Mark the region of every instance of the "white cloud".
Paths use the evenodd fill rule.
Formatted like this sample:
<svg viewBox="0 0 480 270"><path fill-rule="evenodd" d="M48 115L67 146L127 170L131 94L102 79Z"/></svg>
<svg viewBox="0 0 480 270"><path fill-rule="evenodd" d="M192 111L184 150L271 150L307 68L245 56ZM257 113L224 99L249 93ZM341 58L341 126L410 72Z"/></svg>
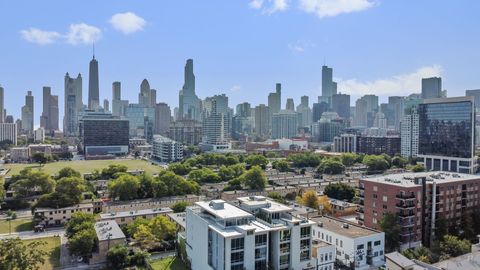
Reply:
<svg viewBox="0 0 480 270"><path fill-rule="evenodd" d="M375 5L375 1L371 0L299 0L299 5L300 9L308 13L313 13L320 18L336 16L345 13L349 13L362 11L371 8Z"/></svg>
<svg viewBox="0 0 480 270"><path fill-rule="evenodd" d="M127 13L118 13L112 16L110 20L109 21L112 26L115 30L119 31L125 34L130 34L139 31L143 30L146 24L146 20L141 17L137 16L135 13L129 12L125 12Z"/></svg>
<svg viewBox="0 0 480 270"><path fill-rule="evenodd" d="M421 79L428 77L441 76L443 70L441 66L437 65L428 66L422 67L411 73L402 74L393 76L390 78L379 79L371 81L362 82L356 79L338 80L338 91L344 93L348 93L355 96L359 96L367 94L374 94L379 96L400 95L404 95L407 93L416 92L420 92L421 88Z"/></svg>
<svg viewBox="0 0 480 270"><path fill-rule="evenodd" d="M278 11L285 11L289 7L288 2L288 0L253 0L249 2L249 6L254 9L262 9L262 14L272 14Z"/></svg>
<svg viewBox="0 0 480 270"><path fill-rule="evenodd" d="M308 40L299 40L295 42L288 44L288 48L292 51L298 53L303 53L306 49L317 46L314 43Z"/></svg>
<svg viewBox="0 0 480 270"><path fill-rule="evenodd" d="M90 44L100 39L102 33L100 29L94 26L88 25L84 23L79 23L81 24L71 24L69 28L69 30L65 36L67 42L74 45L79 44Z"/></svg>
<svg viewBox="0 0 480 270"><path fill-rule="evenodd" d="M241 90L243 88L239 85L235 85L231 87L230 91L233 92L237 92Z"/></svg>
<svg viewBox="0 0 480 270"><path fill-rule="evenodd" d="M29 42L34 43L41 45L44 45L53 43L57 41L61 36L62 35L57 32L53 31L46 31L31 27L27 30L21 30L20 33L23 39Z"/></svg>

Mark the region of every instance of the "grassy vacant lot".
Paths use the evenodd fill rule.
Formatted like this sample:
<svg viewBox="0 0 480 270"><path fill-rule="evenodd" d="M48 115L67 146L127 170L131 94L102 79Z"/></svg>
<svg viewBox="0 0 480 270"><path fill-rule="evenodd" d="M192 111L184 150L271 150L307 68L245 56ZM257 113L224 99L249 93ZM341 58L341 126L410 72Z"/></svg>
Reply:
<svg viewBox="0 0 480 270"><path fill-rule="evenodd" d="M33 226L32 221L31 219L15 219L11 221L11 233L23 231L33 230ZM9 222L6 220L0 220L0 234L10 233L9 232Z"/></svg>
<svg viewBox="0 0 480 270"><path fill-rule="evenodd" d="M38 164L6 164L2 167L10 170L6 176L10 176L17 173L24 168L29 167L33 169L39 169L49 174L53 174L57 172L61 169L65 167L70 167L82 173L92 172L95 168L96 169L100 170L112 164L118 164L127 166L129 170L141 169L146 171L147 173L152 174L157 173L160 169L160 167L153 165L145 160L121 159L113 159L109 160L92 160L70 161L66 161L54 162L46 164L41 167L38 166Z"/></svg>
<svg viewBox="0 0 480 270"><path fill-rule="evenodd" d="M42 241L46 242L46 245L42 248L48 253L45 259L45 264L40 267L40 270L50 270L60 266L60 238L58 237L46 237L48 238L43 238L28 240L24 240L24 243L27 244L30 242L37 241Z"/></svg>
<svg viewBox="0 0 480 270"><path fill-rule="evenodd" d="M189 270L187 267L179 258L175 257L166 257L166 258L158 260L151 261L151 265L154 270Z"/></svg>

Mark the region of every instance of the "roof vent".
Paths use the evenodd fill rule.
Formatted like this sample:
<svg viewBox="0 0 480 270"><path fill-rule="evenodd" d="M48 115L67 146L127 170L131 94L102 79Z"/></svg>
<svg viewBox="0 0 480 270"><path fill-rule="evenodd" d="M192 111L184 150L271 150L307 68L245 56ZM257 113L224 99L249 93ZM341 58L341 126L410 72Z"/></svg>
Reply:
<svg viewBox="0 0 480 270"><path fill-rule="evenodd" d="M209 203L209 204L213 209L217 210L224 209L224 201L222 200L214 200Z"/></svg>
<svg viewBox="0 0 480 270"><path fill-rule="evenodd" d="M342 226L342 228L348 229L349 228L349 224L347 223L343 223Z"/></svg>

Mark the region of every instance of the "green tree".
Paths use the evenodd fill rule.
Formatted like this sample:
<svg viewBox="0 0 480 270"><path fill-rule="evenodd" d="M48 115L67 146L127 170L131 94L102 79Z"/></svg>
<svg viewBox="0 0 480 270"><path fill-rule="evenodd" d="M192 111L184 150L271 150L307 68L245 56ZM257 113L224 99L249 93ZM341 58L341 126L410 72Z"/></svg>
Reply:
<svg viewBox="0 0 480 270"><path fill-rule="evenodd" d="M69 167L65 167L60 170L59 171L55 177L55 180L58 180L62 178L71 177L76 177L81 178L82 176L79 172Z"/></svg>
<svg viewBox="0 0 480 270"><path fill-rule="evenodd" d="M156 181L150 175L146 174L142 174L138 176L140 187L139 185L138 193L138 197L141 198L151 198L155 197L155 191Z"/></svg>
<svg viewBox="0 0 480 270"><path fill-rule="evenodd" d="M254 154L250 154L245 160L246 163L251 166L259 166L263 169L265 169L268 163L269 162L267 158L262 155Z"/></svg>
<svg viewBox="0 0 480 270"><path fill-rule="evenodd" d="M182 177L170 171L161 171L155 180L157 189L155 193L156 197L169 196L173 196L191 194L199 194L200 186L194 181L186 180Z"/></svg>
<svg viewBox="0 0 480 270"><path fill-rule="evenodd" d="M40 197L35 207L42 207L61 208L74 205L80 203L83 197L82 196L83 192L88 191L87 183L82 178L74 177L64 177L57 181L55 192L48 194L46 194Z"/></svg>
<svg viewBox="0 0 480 270"><path fill-rule="evenodd" d="M313 190L309 190L305 192L304 192L301 197L298 198L298 202L301 204L310 208L317 209L319 209L319 202L317 193Z"/></svg>
<svg viewBox="0 0 480 270"><path fill-rule="evenodd" d="M34 153L31 158L33 162L37 163L41 166L52 160L51 156L43 153L37 152L39 153Z"/></svg>
<svg viewBox="0 0 480 270"><path fill-rule="evenodd" d="M411 170L414 172L423 172L425 171L425 167L424 166L420 164L417 164L413 166L412 165Z"/></svg>
<svg viewBox="0 0 480 270"><path fill-rule="evenodd" d="M389 163L385 158L385 156L379 155L366 155L363 160L363 164L367 166L367 172L371 174L379 173L383 173L385 171L390 167Z"/></svg>
<svg viewBox="0 0 480 270"><path fill-rule="evenodd" d="M95 247L97 240L96 232L92 225L90 228L84 229L77 232L68 239L68 246L70 254L81 257L87 259L92 255L92 252Z"/></svg>
<svg viewBox="0 0 480 270"><path fill-rule="evenodd" d="M306 153L301 153L291 154L287 157L287 161L291 162L293 167L299 168L312 167L317 167L320 163L322 159L320 156L314 153L310 152L304 152Z"/></svg>
<svg viewBox="0 0 480 270"><path fill-rule="evenodd" d="M270 198L279 203L286 204L286 200L280 195L280 193L273 191L275 192L270 192L266 195Z"/></svg>
<svg viewBox="0 0 480 270"><path fill-rule="evenodd" d="M144 225L148 226L149 222L147 219L142 218L138 218L128 224L122 228L122 230L126 236L127 237L133 237L138 231L138 227L139 229L140 225Z"/></svg>
<svg viewBox="0 0 480 270"><path fill-rule="evenodd" d="M466 239L470 241L472 241L476 240L476 236L474 228L474 224L472 216L470 213L463 213L460 220L460 224L461 232L460 236L464 239Z"/></svg>
<svg viewBox="0 0 480 270"><path fill-rule="evenodd" d="M345 166L339 161L334 159L328 158L324 158L320 163L320 164L317 169L318 172L321 173L333 175L334 174L340 174L344 172L345 170Z"/></svg>
<svg viewBox="0 0 480 270"><path fill-rule="evenodd" d="M21 170L20 174L12 176L10 181L11 189L15 191L15 196L18 198L26 198L34 195L38 195L45 194L53 192L55 185L55 181L51 179L49 175L43 172L39 171L33 171L29 168Z"/></svg>
<svg viewBox="0 0 480 270"><path fill-rule="evenodd" d="M262 169L258 166L253 166L252 168L240 176L241 182L245 184L249 189L257 190L264 189L267 183L267 180L265 174Z"/></svg>
<svg viewBox="0 0 480 270"><path fill-rule="evenodd" d="M400 156L396 156L392 158L392 165L398 168L406 168L404 167L408 164L408 160Z"/></svg>
<svg viewBox="0 0 480 270"><path fill-rule="evenodd" d="M379 222L380 227L385 234L385 247L386 251L391 252L397 250L401 241L400 235L401 231L400 221L398 216L396 213L388 212L384 216Z"/></svg>
<svg viewBox="0 0 480 270"><path fill-rule="evenodd" d="M65 233L67 237L70 237L82 230L89 227L93 228L93 226L95 222L95 217L93 214L82 212L76 212L72 214L71 218L65 225Z"/></svg>
<svg viewBox="0 0 480 270"><path fill-rule="evenodd" d="M201 168L203 169L198 169L190 171L188 175L188 179L194 181L198 183L216 183L221 181L221 179L219 175L212 170L208 168Z"/></svg>
<svg viewBox="0 0 480 270"><path fill-rule="evenodd" d="M5 239L0 239L0 269L14 269L37 270L45 263L45 259L47 252L43 249L46 243L43 241L34 241L27 244L23 242L18 238L9 238Z"/></svg>
<svg viewBox="0 0 480 270"><path fill-rule="evenodd" d="M331 198L332 198L343 201L347 201L351 202L355 195L355 189L347 184L343 183L330 183L325 187L324 192L324 194Z"/></svg>
<svg viewBox="0 0 480 270"><path fill-rule="evenodd" d="M417 260L421 261L425 263L429 263L429 264L433 262L432 257L432 253L427 247L421 246L413 249L407 249L402 252L402 255L412 260L414 259Z"/></svg>
<svg viewBox="0 0 480 270"><path fill-rule="evenodd" d="M287 172L291 170L289 163L285 160L277 160L272 162L272 167L280 172Z"/></svg>
<svg viewBox="0 0 480 270"><path fill-rule="evenodd" d="M113 269L122 269L127 266L128 266L129 262L128 261L128 248L125 246L116 245L118 246L111 247L108 251L106 256L107 262L107 266Z"/></svg>
<svg viewBox="0 0 480 270"><path fill-rule="evenodd" d="M171 207L171 208L175 214L176 213L185 212L186 208L188 205L188 203L186 202L178 202L174 204Z"/></svg>
<svg viewBox="0 0 480 270"><path fill-rule="evenodd" d="M471 250L471 245L469 241L465 239L466 240L461 240L457 237L452 235L445 235L441 241L440 242L440 259L443 260L453 257L456 257L470 252Z"/></svg>
<svg viewBox="0 0 480 270"><path fill-rule="evenodd" d="M138 178L134 176L126 174L121 174L119 177L108 182L108 189L110 193L110 197L115 199L124 200L128 200L137 199L138 193L140 186L140 182Z"/></svg>
<svg viewBox="0 0 480 270"><path fill-rule="evenodd" d="M117 177L117 174L124 173L126 173L128 169L127 166L123 165L115 164L111 164L113 165L110 165L106 168L102 169L100 177L107 180L109 179L113 179Z"/></svg>
<svg viewBox="0 0 480 270"><path fill-rule="evenodd" d="M358 155L354 153L343 153L341 156L341 161L344 166L348 167L353 166L356 162L357 158L358 160Z"/></svg>
<svg viewBox="0 0 480 270"><path fill-rule="evenodd" d="M168 166L168 170L172 171L173 172L178 175L186 175L191 171L191 167L186 164L182 163L172 163Z"/></svg>
<svg viewBox="0 0 480 270"><path fill-rule="evenodd" d="M158 242L159 241L165 241L172 240L175 238L176 234L176 225L165 216L158 216L150 220L149 225L150 228L152 232L155 236Z"/></svg>
<svg viewBox="0 0 480 270"><path fill-rule="evenodd" d="M235 178L231 180L229 180L227 185L224 189L224 191L238 190L242 190L242 180L239 178Z"/></svg>

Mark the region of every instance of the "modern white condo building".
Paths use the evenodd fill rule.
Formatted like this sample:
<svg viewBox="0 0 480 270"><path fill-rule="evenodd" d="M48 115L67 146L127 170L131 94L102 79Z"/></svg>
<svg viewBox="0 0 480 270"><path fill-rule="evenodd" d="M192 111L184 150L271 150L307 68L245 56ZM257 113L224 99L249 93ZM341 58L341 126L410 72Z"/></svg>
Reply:
<svg viewBox="0 0 480 270"><path fill-rule="evenodd" d="M265 269L302 269L316 269L315 261L312 257L312 251L311 228L314 223L303 218L299 218L289 214L294 209L270 200L262 196L239 197L239 206L232 205L222 200L215 200L207 202L197 202L194 206L187 208L186 223L186 249L193 270L202 269L214 269L225 270L246 269L250 270Z"/></svg>

